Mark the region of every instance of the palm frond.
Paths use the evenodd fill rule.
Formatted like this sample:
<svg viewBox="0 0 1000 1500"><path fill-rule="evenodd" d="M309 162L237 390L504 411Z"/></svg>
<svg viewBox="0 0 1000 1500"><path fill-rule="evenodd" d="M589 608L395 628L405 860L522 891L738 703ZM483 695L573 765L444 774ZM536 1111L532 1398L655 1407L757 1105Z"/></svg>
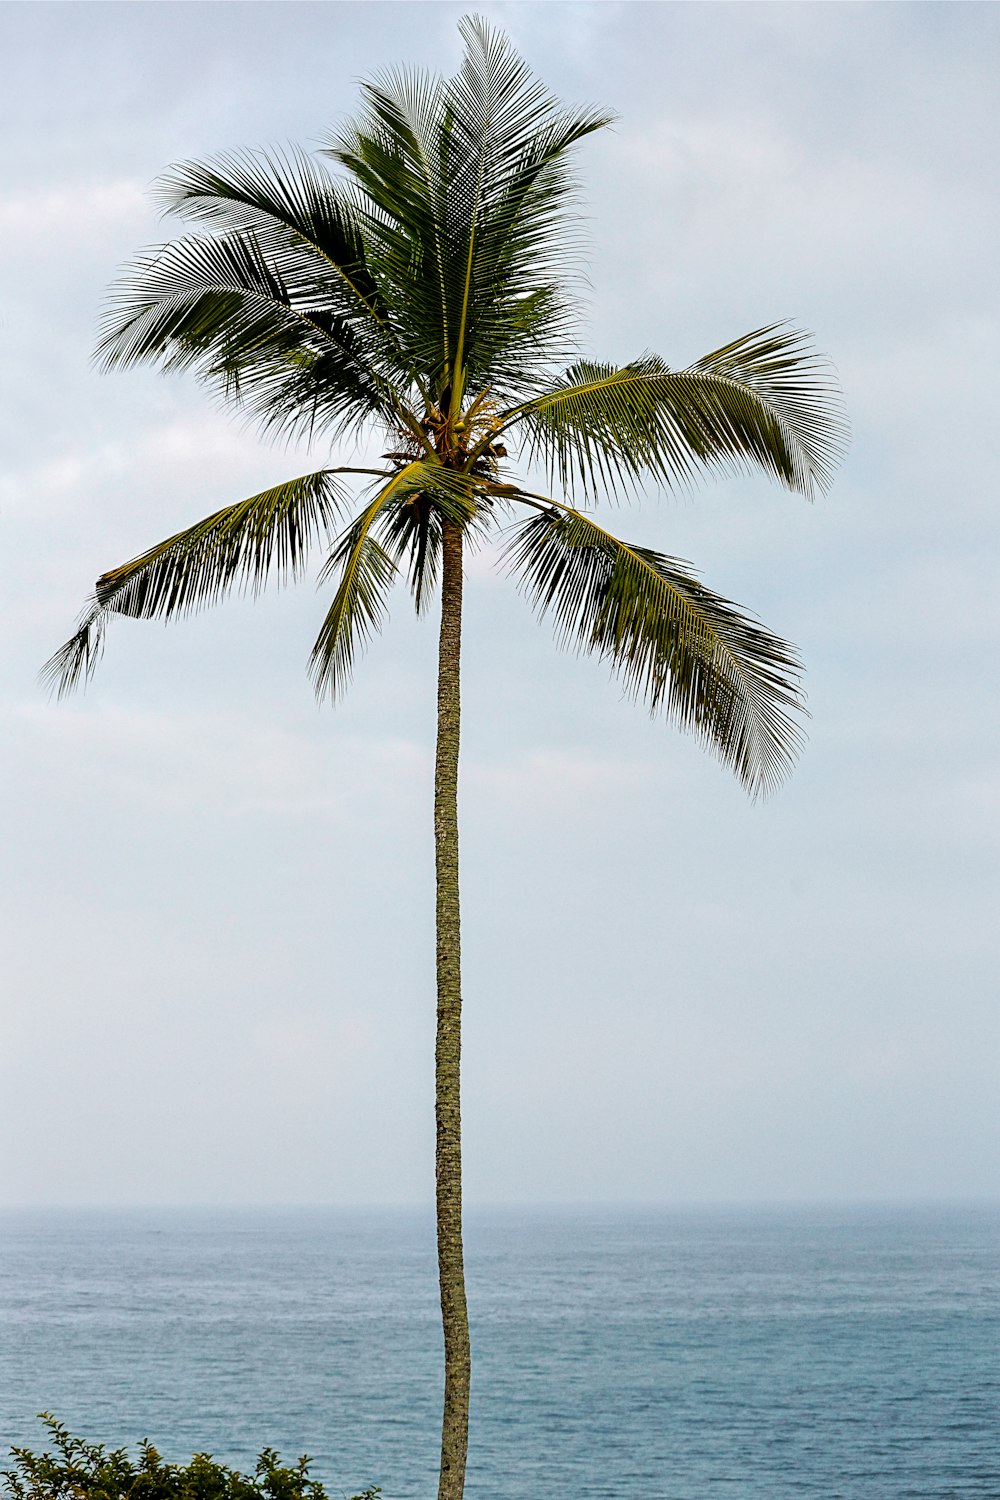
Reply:
<svg viewBox="0 0 1000 1500"><path fill-rule="evenodd" d="M311 655L310 671L317 693L338 697L346 687L359 648L380 628L386 614L386 600L400 560L409 551L411 584L421 607L436 575L437 540L442 518L454 520L465 529L475 525L483 503L479 480L426 459L415 459L395 473L338 539L320 574L320 583L339 573L340 581ZM382 543L381 536L390 544L391 552Z"/></svg>
<svg viewBox="0 0 1000 1500"><path fill-rule="evenodd" d="M652 713L661 710L681 728L695 733L737 776L752 794L769 792L790 770L802 738L792 714L804 710L798 688L800 665L794 648L769 632L737 606L704 587L683 562L615 538L575 508L553 504L517 528L505 552L506 563L541 616L552 614L559 639L607 659L631 695L644 699Z"/></svg>
<svg viewBox="0 0 1000 1500"><path fill-rule="evenodd" d="M340 286L344 311L352 307L358 316L384 330L388 323L388 311L366 260L366 248L357 213L345 190L302 150L292 147L283 152L262 150L221 155L208 162L185 161L174 166L156 185L156 194L165 210L230 231L251 233L265 253L285 262L297 252L301 279L323 279L326 296Z"/></svg>
<svg viewBox="0 0 1000 1500"><path fill-rule="evenodd" d="M464 382L508 384L522 375L526 350L536 360L553 340L564 333L573 316L556 278L566 269L576 247L567 205L575 186L568 168L568 150L575 142L612 121L607 111L563 109L535 77L504 34L474 15L458 23L467 50L460 72L445 86L450 114L452 177L448 201L462 262L454 363L456 371L453 399L456 412Z"/></svg>
<svg viewBox="0 0 1000 1500"><path fill-rule="evenodd" d="M324 301L323 283L305 276L295 257L266 256L252 231L234 231L214 237L188 236L135 259L113 287L103 317L96 358L108 369L152 360L165 369L189 368L269 426L310 431L319 423L337 434L374 417L393 421L406 395L406 383L385 374L384 362L373 357L355 323Z"/></svg>
<svg viewBox="0 0 1000 1500"><path fill-rule="evenodd" d="M777 418L788 453L788 473L775 471L775 477L812 498L814 490L826 490L847 446L849 431L841 390L827 359L812 348L810 334L781 321L755 331L703 357L692 366L692 373L731 382L738 388L753 392ZM762 458L752 455L761 466L768 467Z"/></svg>
<svg viewBox="0 0 1000 1500"><path fill-rule="evenodd" d="M401 71L381 76L363 85L364 108L359 118L324 149L347 170L358 194L357 210L363 221L368 259L388 307L407 363L422 372L429 387L438 390L449 380L449 252L444 229L446 188L438 149L443 87L441 80L422 71Z"/></svg>
<svg viewBox="0 0 1000 1500"><path fill-rule="evenodd" d="M808 498L828 483L845 443L846 431L838 392L822 358L813 353L803 332L776 326L758 331L706 357L686 371L671 371L658 356L648 355L623 367L581 361L548 391L500 414L499 430L523 425L531 456L542 461L554 482L590 496L636 486L649 475L669 488L690 484L701 469L759 469Z"/></svg>
<svg viewBox="0 0 1000 1500"><path fill-rule="evenodd" d="M503 486L482 475L426 464L419 481L420 489L414 488L405 501L387 511L381 521L381 533L397 565L407 565L407 577L418 614L424 613L438 580L443 522L451 520L460 528L467 542L480 540L494 527L500 514L510 505Z"/></svg>
<svg viewBox="0 0 1000 1500"><path fill-rule="evenodd" d="M396 566L405 565L417 615L424 614L439 576L442 522L441 513L428 496L421 493L411 497L410 503L397 506L387 518L383 533L386 544Z"/></svg>
<svg viewBox="0 0 1000 1500"><path fill-rule="evenodd" d="M369 250L354 187L329 175L322 165L294 146L285 149L224 154L206 163L187 161L173 168L158 182L156 193L166 210L228 230L251 234L267 260L281 266L285 280L295 283L300 298L342 318L365 349L367 361L393 385L401 374L421 387L419 373L408 365L381 288L369 262Z"/></svg>
<svg viewBox="0 0 1000 1500"><path fill-rule="evenodd" d="M395 562L371 533L376 519L389 502L383 490L361 513L342 534L319 575L321 582L339 569L340 581L311 654L309 669L318 697L327 693L335 700L346 689L358 651L374 633L379 633L387 613L387 596L397 571Z"/></svg>
<svg viewBox="0 0 1000 1500"><path fill-rule="evenodd" d="M39 682L59 698L63 698L92 677L103 654L106 613L92 598L83 608L77 622L77 630L45 663L39 673Z"/></svg>
<svg viewBox="0 0 1000 1500"><path fill-rule="evenodd" d="M573 310L557 279L575 248L565 208L574 188L566 166L571 145L612 118L605 111L562 109L532 75L506 38L478 18L466 18L460 28L467 49L461 70L452 80L401 72L384 75L365 86L365 109L359 121L330 144L329 152L347 169L361 191L370 263L412 363L427 372L428 385L457 413L467 387L492 384L505 390L524 387L538 359L565 347Z"/></svg>
<svg viewBox="0 0 1000 1500"><path fill-rule="evenodd" d="M167 620L216 603L236 585L258 592L271 574L280 582L300 576L313 543L335 531L345 502L338 475L365 472L349 468L323 469L284 483L218 511L121 566L102 575L73 635L42 669L42 679L61 697L91 676L102 652L104 631L110 614Z"/></svg>

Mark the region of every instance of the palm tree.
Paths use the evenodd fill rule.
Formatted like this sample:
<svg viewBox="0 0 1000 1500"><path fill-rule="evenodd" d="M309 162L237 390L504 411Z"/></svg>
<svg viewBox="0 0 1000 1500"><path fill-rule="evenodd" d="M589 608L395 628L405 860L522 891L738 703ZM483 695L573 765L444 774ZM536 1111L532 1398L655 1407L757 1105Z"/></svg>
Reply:
<svg viewBox="0 0 1000 1500"><path fill-rule="evenodd" d="M138 257L114 286L98 352L106 368L151 361L166 369L190 369L269 431L328 442L373 431L382 436L382 461L367 467L325 466L220 510L101 577L76 632L46 666L49 681L63 693L93 672L109 615L169 619L218 600L232 589L300 574L317 543L333 593L309 662L317 693L339 695L361 646L383 624L391 585L404 572L420 612L440 589L434 813L437 894L436 1207L445 1372L439 1500L461 1500L467 1451L470 1351L462 1250L460 1103L460 936L457 805L463 553L504 525L507 539L497 558L560 637L604 658L631 693L699 737L754 794L771 789L790 768L798 746L799 669L795 650L698 580L683 562L612 536L589 512L598 495L687 486L701 471L757 469L807 497L827 482L843 436L836 391L804 336L783 324L757 330L678 372L650 353L622 366L574 359L570 156L573 145L611 120L603 110L562 108L532 76L505 37L475 17L460 22L465 60L452 79L396 71L364 84L361 115L324 147L339 172L296 152L239 154L173 168L161 186L165 207L206 227ZM548 476L549 495L527 487L506 464L514 446Z"/></svg>

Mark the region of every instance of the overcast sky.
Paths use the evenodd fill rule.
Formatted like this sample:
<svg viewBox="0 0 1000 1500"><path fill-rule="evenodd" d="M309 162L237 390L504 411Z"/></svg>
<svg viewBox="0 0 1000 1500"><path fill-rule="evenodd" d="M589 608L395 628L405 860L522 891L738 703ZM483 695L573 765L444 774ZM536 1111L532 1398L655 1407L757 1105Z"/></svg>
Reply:
<svg viewBox="0 0 1000 1500"><path fill-rule="evenodd" d="M657 498L613 516L619 533L694 561L706 580L799 645L808 667L810 740L791 783L759 805L692 742L624 700L601 664L562 653L486 556L469 563L463 777L466 1182L470 1200L799 1199L994 1195L1000 1175L997 1093L999 608L995 460L1000 8L993 5L534 4L484 6L561 97L613 106L620 123L580 151L589 241L583 343L596 357L624 360L651 347L677 365L780 317L808 326L839 369L853 428L852 448L830 495L811 507L762 481L710 482L691 500ZM433 906L430 808L435 625L415 622L403 591L341 708L316 707L304 665L325 606L311 582L169 627L118 621L94 686L72 702L48 703L35 674L68 633L97 573L210 511L329 457L264 446L187 378L96 373L89 364L100 297L122 259L164 235L147 188L171 161L288 140L312 146L356 105L358 78L392 63L456 67L460 8L449 4L73 4L0 8L5 84L0 100L0 494L4 975L0 1203L366 1203L429 1200L432 1181Z"/></svg>

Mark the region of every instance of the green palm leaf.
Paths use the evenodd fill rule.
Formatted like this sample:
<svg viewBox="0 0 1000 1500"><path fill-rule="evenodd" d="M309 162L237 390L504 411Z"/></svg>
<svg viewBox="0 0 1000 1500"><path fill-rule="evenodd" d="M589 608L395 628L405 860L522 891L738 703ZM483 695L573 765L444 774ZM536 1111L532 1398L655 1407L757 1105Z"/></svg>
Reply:
<svg viewBox="0 0 1000 1500"><path fill-rule="evenodd" d="M563 109L534 78L507 40L478 18L466 18L460 26L467 51L461 72L449 82L424 74L389 73L365 87L366 109L357 123L330 143L329 153L347 168L363 194L369 261L412 365L426 372L426 385L457 414L467 389L488 384L507 391L537 380L536 361L564 349L572 311L556 274L564 270L574 245L566 210L574 186L566 165L569 147L613 118L605 111Z"/></svg>
<svg viewBox="0 0 1000 1500"><path fill-rule="evenodd" d="M359 648L379 630L387 612L387 598L401 557L408 551L411 557L410 578L419 609L435 579L442 520L452 520L464 528L472 527L485 501L476 478L446 469L438 463L417 459L400 469L342 534L321 571L320 583L339 573L340 581L312 652L309 668L317 693L338 697L347 686ZM377 536L380 529L393 548L390 553Z"/></svg>
<svg viewBox="0 0 1000 1500"><path fill-rule="evenodd" d="M91 675L102 652L103 636L109 614L168 619L214 604L235 586L249 587L256 594L271 575L281 582L301 575L311 545L332 533L342 512L343 496L338 474L365 472L352 469L325 469L288 481L221 510L101 576L92 601L84 608L77 631L42 668L42 678L60 697Z"/></svg>
<svg viewBox="0 0 1000 1500"><path fill-rule="evenodd" d="M451 260L445 233L446 173L442 171L440 143L442 80L416 72L389 74L363 86L365 107L358 121L332 140L326 151L348 171L358 193L357 208L363 222L368 260L391 316L407 364L422 372L429 388L439 391L448 379L451 334L449 329Z"/></svg>
<svg viewBox="0 0 1000 1500"><path fill-rule="evenodd" d="M459 28L467 47L462 69L446 87L452 122L452 179L448 198L453 233L460 250L460 281L452 400L456 412L467 384L506 386L523 379L527 354L534 364L555 339L564 339L572 316L559 280L575 248L567 207L575 186L569 170L569 148L583 137L607 125L614 116L603 110L566 111L535 78L506 38L479 17L463 19Z"/></svg>
<svg viewBox="0 0 1000 1500"><path fill-rule="evenodd" d="M340 294L340 311L351 312L362 323L373 325L380 336L389 334L388 312L366 258L366 246L358 216L342 184L331 178L305 152L292 148L284 152L261 151L223 155L207 163L189 161L177 165L159 181L157 194L166 210L229 230L251 233L266 255L281 262L295 261L300 281L322 285L324 302Z"/></svg>
<svg viewBox="0 0 1000 1500"><path fill-rule="evenodd" d="M384 504L380 496L363 511L341 537L324 567L321 579L340 569L341 579L310 657L310 672L318 695L326 693L335 698L344 690L350 677L357 651L373 633L378 633L387 614L387 596L396 573L396 564L371 533L371 528Z"/></svg>
<svg viewBox="0 0 1000 1500"><path fill-rule="evenodd" d="M658 356L648 355L623 367L580 362L548 391L501 414L498 429L524 427L531 456L538 458L561 484L591 494L633 486L649 475L669 487L689 484L700 470L716 468L760 469L809 498L828 483L845 441L845 425L834 388L823 361L810 350L806 334L776 325L758 331L708 356L686 371L671 371Z"/></svg>
<svg viewBox="0 0 1000 1500"><path fill-rule="evenodd" d="M748 452L748 461L770 472L789 487L812 497L815 490L827 490L846 449L849 431L840 391L828 361L813 349L809 334L780 322L755 331L703 357L692 366L691 375L730 383L736 392L747 392L745 409L735 400L734 426L739 426L741 408L746 410L747 437L752 442L754 396L774 415L786 453L776 464L768 451ZM720 392L720 411L729 409ZM708 415L716 409L710 405Z"/></svg>
<svg viewBox="0 0 1000 1500"><path fill-rule="evenodd" d="M152 360L166 369L194 368L201 378L270 426L310 433L320 424L336 435L375 417L391 422L406 396L406 383L388 378L354 325L312 281L303 278L300 264L292 256L269 258L252 232L234 232L213 237L188 236L135 260L114 288L104 314L97 356L107 369Z"/></svg>
<svg viewBox="0 0 1000 1500"><path fill-rule="evenodd" d="M652 712L662 709L681 728L694 732L734 771L752 793L768 792L789 772L802 736L791 714L803 709L798 687L800 665L794 648L770 633L737 606L705 588L682 562L615 538L576 509L553 505L519 526L506 550L506 562L541 615L553 615L559 639L607 658L630 693L645 700Z"/></svg>

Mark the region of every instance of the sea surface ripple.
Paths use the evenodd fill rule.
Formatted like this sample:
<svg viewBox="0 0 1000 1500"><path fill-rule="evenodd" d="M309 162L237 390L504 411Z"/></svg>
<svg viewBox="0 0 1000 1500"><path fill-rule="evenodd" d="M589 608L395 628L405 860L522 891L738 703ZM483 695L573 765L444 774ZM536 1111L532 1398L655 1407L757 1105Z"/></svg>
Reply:
<svg viewBox="0 0 1000 1500"><path fill-rule="evenodd" d="M468 1500L901 1500L1000 1500L1000 1206L929 1205L791 1208L472 1209L468 1215L467 1258L474 1347L474 1388ZM432 1500L436 1487L441 1362L431 1219L417 1210L150 1211L6 1211L0 1215L0 1446L45 1444L35 1414L46 1408L86 1438L129 1447L147 1435L170 1459L205 1451L242 1468L267 1444L289 1459L307 1451L332 1498L379 1483L387 1500Z"/></svg>

